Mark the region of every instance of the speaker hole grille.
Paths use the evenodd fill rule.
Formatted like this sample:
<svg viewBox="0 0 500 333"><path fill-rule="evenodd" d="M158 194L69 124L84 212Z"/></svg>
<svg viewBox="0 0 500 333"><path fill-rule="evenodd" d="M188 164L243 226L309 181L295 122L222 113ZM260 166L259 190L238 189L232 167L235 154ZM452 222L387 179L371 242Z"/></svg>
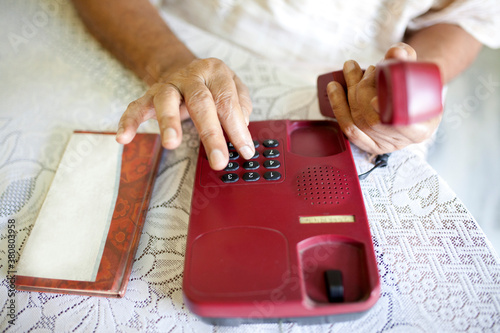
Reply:
<svg viewBox="0 0 500 333"><path fill-rule="evenodd" d="M296 180L297 194L299 198L313 205L324 205L341 204L347 197L350 193L349 184L346 175L339 170L331 166L312 166L297 175Z"/></svg>

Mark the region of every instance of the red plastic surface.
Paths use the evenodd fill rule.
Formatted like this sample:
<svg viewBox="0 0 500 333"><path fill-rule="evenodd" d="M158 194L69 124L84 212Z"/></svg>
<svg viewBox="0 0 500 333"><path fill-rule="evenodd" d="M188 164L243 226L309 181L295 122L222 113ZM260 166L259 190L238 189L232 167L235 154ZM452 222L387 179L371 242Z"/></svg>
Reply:
<svg viewBox="0 0 500 333"><path fill-rule="evenodd" d="M376 70L377 94L379 102L380 118L382 123L396 125L408 125L436 117L442 113L442 83L438 67L432 63L395 61L385 61L377 66ZM324 74L318 77L318 96L322 114L327 117L334 117L326 92L326 87L329 82L334 81L340 82L346 91L347 89L342 71L336 71L331 73Z"/></svg>
<svg viewBox="0 0 500 333"><path fill-rule="evenodd" d="M268 181L262 178L255 182L245 182L242 177L246 170L241 166L245 160L239 159L240 168L234 171L240 178L237 182L228 184L222 182L220 178L225 172L210 169L204 148L200 146L187 240L183 287L186 303L193 313L205 318L243 318L250 319L328 316L364 312L374 305L380 294L379 277L367 217L349 144L335 121L299 121L277 120L251 123L249 128L253 136L260 144L256 149L260 166L256 171L262 176L266 170L263 165L265 147L261 144L266 138L280 141L278 146L280 167L274 170L283 176L279 181ZM344 281L344 303L328 303L323 274L325 270L341 270ZM315 223L301 223L300 217L314 217Z"/></svg>

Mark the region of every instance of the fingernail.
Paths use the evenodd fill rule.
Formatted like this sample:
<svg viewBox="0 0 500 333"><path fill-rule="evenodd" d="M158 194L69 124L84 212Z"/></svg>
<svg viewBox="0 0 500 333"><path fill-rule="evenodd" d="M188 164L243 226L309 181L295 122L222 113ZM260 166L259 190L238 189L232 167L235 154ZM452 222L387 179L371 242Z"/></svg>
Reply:
<svg viewBox="0 0 500 333"><path fill-rule="evenodd" d="M224 157L223 153L219 150L217 149L215 149L211 151L210 156L210 163L212 167L216 167L221 164L224 163Z"/></svg>
<svg viewBox="0 0 500 333"><path fill-rule="evenodd" d="M363 79L367 79L370 78L370 74L375 71L376 67L372 65L370 65L365 71L364 76L363 74Z"/></svg>
<svg viewBox="0 0 500 333"><path fill-rule="evenodd" d="M117 137L121 136L122 133L123 135L124 129L123 127L119 127L117 131L116 136Z"/></svg>
<svg viewBox="0 0 500 333"><path fill-rule="evenodd" d="M174 141L177 139L177 132L172 128L167 128L163 133L163 137L164 143L166 143Z"/></svg>
<svg viewBox="0 0 500 333"><path fill-rule="evenodd" d="M332 93L336 92L337 88L337 86L333 81L331 82L327 85L327 92L332 92Z"/></svg>
<svg viewBox="0 0 500 333"><path fill-rule="evenodd" d="M354 61L350 60L345 63L345 68L348 72L354 70L355 68Z"/></svg>
<svg viewBox="0 0 500 333"><path fill-rule="evenodd" d="M248 159L252 158L254 154L254 151L247 145L244 146L240 148L240 152L243 157L243 158Z"/></svg>
<svg viewBox="0 0 500 333"><path fill-rule="evenodd" d="M409 55L408 50L407 51L406 47L402 46L399 46L398 44L397 49L401 50L404 54L401 55L407 56Z"/></svg>

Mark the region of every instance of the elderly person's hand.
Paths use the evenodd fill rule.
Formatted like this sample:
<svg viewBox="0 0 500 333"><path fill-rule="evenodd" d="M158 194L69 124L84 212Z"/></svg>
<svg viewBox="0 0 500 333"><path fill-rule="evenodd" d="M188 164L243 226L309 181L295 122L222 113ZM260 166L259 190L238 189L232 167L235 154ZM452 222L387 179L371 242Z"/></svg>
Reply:
<svg viewBox="0 0 500 333"><path fill-rule="evenodd" d="M180 145L182 138L182 132L181 121L190 117L197 129L201 140L207 152L210 164L213 169L218 170L225 168L229 161L228 148L222 131L225 131L229 139L244 159L250 159L255 153L254 145L250 134L247 128L252 107L248 89L229 67L220 60L213 58L207 59L195 59L179 67L170 70L162 75L157 83L153 84L144 95L129 105L120 120L117 135L117 142L124 144L128 143L133 139L140 124L151 118L158 119L163 146L168 149L175 149Z"/></svg>
<svg viewBox="0 0 500 333"><path fill-rule="evenodd" d="M327 87L328 95L332 108L340 127L349 140L358 147L372 154L382 154L401 149L410 144L422 142L431 136L441 121L441 116L419 123L406 126L394 126L380 123L375 74L375 66L368 67L364 73L358 64L351 60L344 64L343 71L348 90L347 97L340 83L332 82ZM386 52L385 59L396 59L408 61L415 61L417 57L415 50L407 44L399 43L393 46Z"/></svg>

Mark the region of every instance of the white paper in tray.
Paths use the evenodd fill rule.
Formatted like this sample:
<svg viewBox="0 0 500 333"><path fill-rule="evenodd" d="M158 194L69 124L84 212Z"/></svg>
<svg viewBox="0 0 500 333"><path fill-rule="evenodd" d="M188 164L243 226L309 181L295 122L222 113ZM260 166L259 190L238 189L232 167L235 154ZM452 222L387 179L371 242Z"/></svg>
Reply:
<svg viewBox="0 0 500 333"><path fill-rule="evenodd" d="M75 133L71 137L32 231L21 255L17 268L17 275L66 280L95 281L116 201L118 191L123 147L115 141L115 135Z"/></svg>

